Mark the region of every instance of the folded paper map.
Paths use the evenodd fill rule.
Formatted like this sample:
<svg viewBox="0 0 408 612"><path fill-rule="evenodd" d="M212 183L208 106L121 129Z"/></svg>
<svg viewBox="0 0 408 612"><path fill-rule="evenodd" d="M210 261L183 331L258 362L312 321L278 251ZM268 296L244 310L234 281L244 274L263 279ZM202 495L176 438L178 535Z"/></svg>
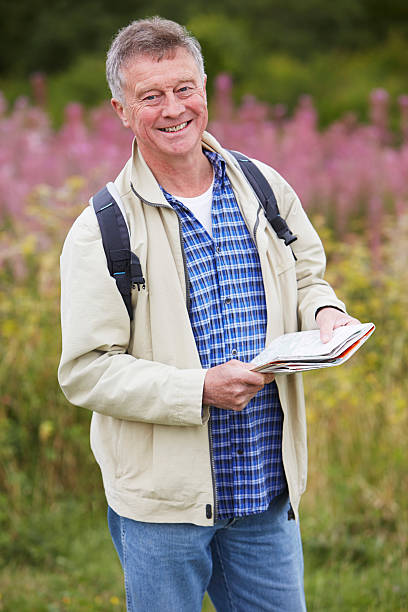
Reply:
<svg viewBox="0 0 408 612"><path fill-rule="evenodd" d="M320 342L320 330L315 330L290 333L281 336L272 341L252 362L253 370L261 372L290 373L335 366L343 363L349 359L371 335L375 331L375 326L372 322L352 325L343 326L334 330L332 339L326 343Z"/></svg>

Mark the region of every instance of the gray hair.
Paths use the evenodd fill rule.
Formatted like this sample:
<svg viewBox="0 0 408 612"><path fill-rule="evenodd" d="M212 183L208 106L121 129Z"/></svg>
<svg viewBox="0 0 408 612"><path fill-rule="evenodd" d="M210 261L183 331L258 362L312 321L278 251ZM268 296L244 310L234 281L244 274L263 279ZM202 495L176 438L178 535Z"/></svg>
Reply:
<svg viewBox="0 0 408 612"><path fill-rule="evenodd" d="M167 54L181 47L190 53L194 59L199 69L203 81L205 76L203 58L200 45L197 39L189 33L185 27L173 21L156 16L151 18L137 20L132 22L118 32L112 43L107 55L106 68L106 75L113 97L123 102L123 80L122 69L130 59L138 55L150 55L159 61Z"/></svg>

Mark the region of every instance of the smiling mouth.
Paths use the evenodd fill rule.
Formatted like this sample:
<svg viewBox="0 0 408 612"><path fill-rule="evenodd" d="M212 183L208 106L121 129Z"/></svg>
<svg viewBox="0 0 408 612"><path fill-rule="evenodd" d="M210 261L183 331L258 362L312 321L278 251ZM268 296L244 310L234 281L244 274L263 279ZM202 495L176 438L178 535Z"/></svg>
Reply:
<svg viewBox="0 0 408 612"><path fill-rule="evenodd" d="M159 128L159 132L160 131L167 133L172 133L177 132L182 130L186 127L191 123L191 120L184 122L175 126L167 127L163 128Z"/></svg>

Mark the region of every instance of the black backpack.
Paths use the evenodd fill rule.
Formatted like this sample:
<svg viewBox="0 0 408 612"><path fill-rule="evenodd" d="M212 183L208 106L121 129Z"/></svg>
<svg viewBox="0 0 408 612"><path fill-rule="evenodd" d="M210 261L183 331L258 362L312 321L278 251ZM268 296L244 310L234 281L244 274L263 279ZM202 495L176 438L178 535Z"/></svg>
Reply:
<svg viewBox="0 0 408 612"><path fill-rule="evenodd" d="M115 278L118 289L124 301L131 320L133 319L133 312L131 298L131 291L136 287L145 289L145 283L139 258L130 249L129 231L119 205L106 186L92 197L93 205L100 228L109 271L111 276ZM269 183L255 164L243 154L233 151L229 151L238 162L243 172L258 198L263 208L268 221L280 239L284 240L286 246L298 239L288 227L286 222L280 215L275 196Z"/></svg>

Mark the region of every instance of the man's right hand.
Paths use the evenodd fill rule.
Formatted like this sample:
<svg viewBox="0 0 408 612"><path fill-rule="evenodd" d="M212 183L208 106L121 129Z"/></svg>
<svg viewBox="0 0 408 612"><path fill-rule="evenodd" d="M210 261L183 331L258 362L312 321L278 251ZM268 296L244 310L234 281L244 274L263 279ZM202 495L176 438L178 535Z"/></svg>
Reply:
<svg viewBox="0 0 408 612"><path fill-rule="evenodd" d="M251 371L252 365L236 360L232 360L221 365L208 369L204 381L203 400L203 404L215 406L219 408L237 411L241 411L264 385L274 380L274 374L264 374L257 372Z"/></svg>

